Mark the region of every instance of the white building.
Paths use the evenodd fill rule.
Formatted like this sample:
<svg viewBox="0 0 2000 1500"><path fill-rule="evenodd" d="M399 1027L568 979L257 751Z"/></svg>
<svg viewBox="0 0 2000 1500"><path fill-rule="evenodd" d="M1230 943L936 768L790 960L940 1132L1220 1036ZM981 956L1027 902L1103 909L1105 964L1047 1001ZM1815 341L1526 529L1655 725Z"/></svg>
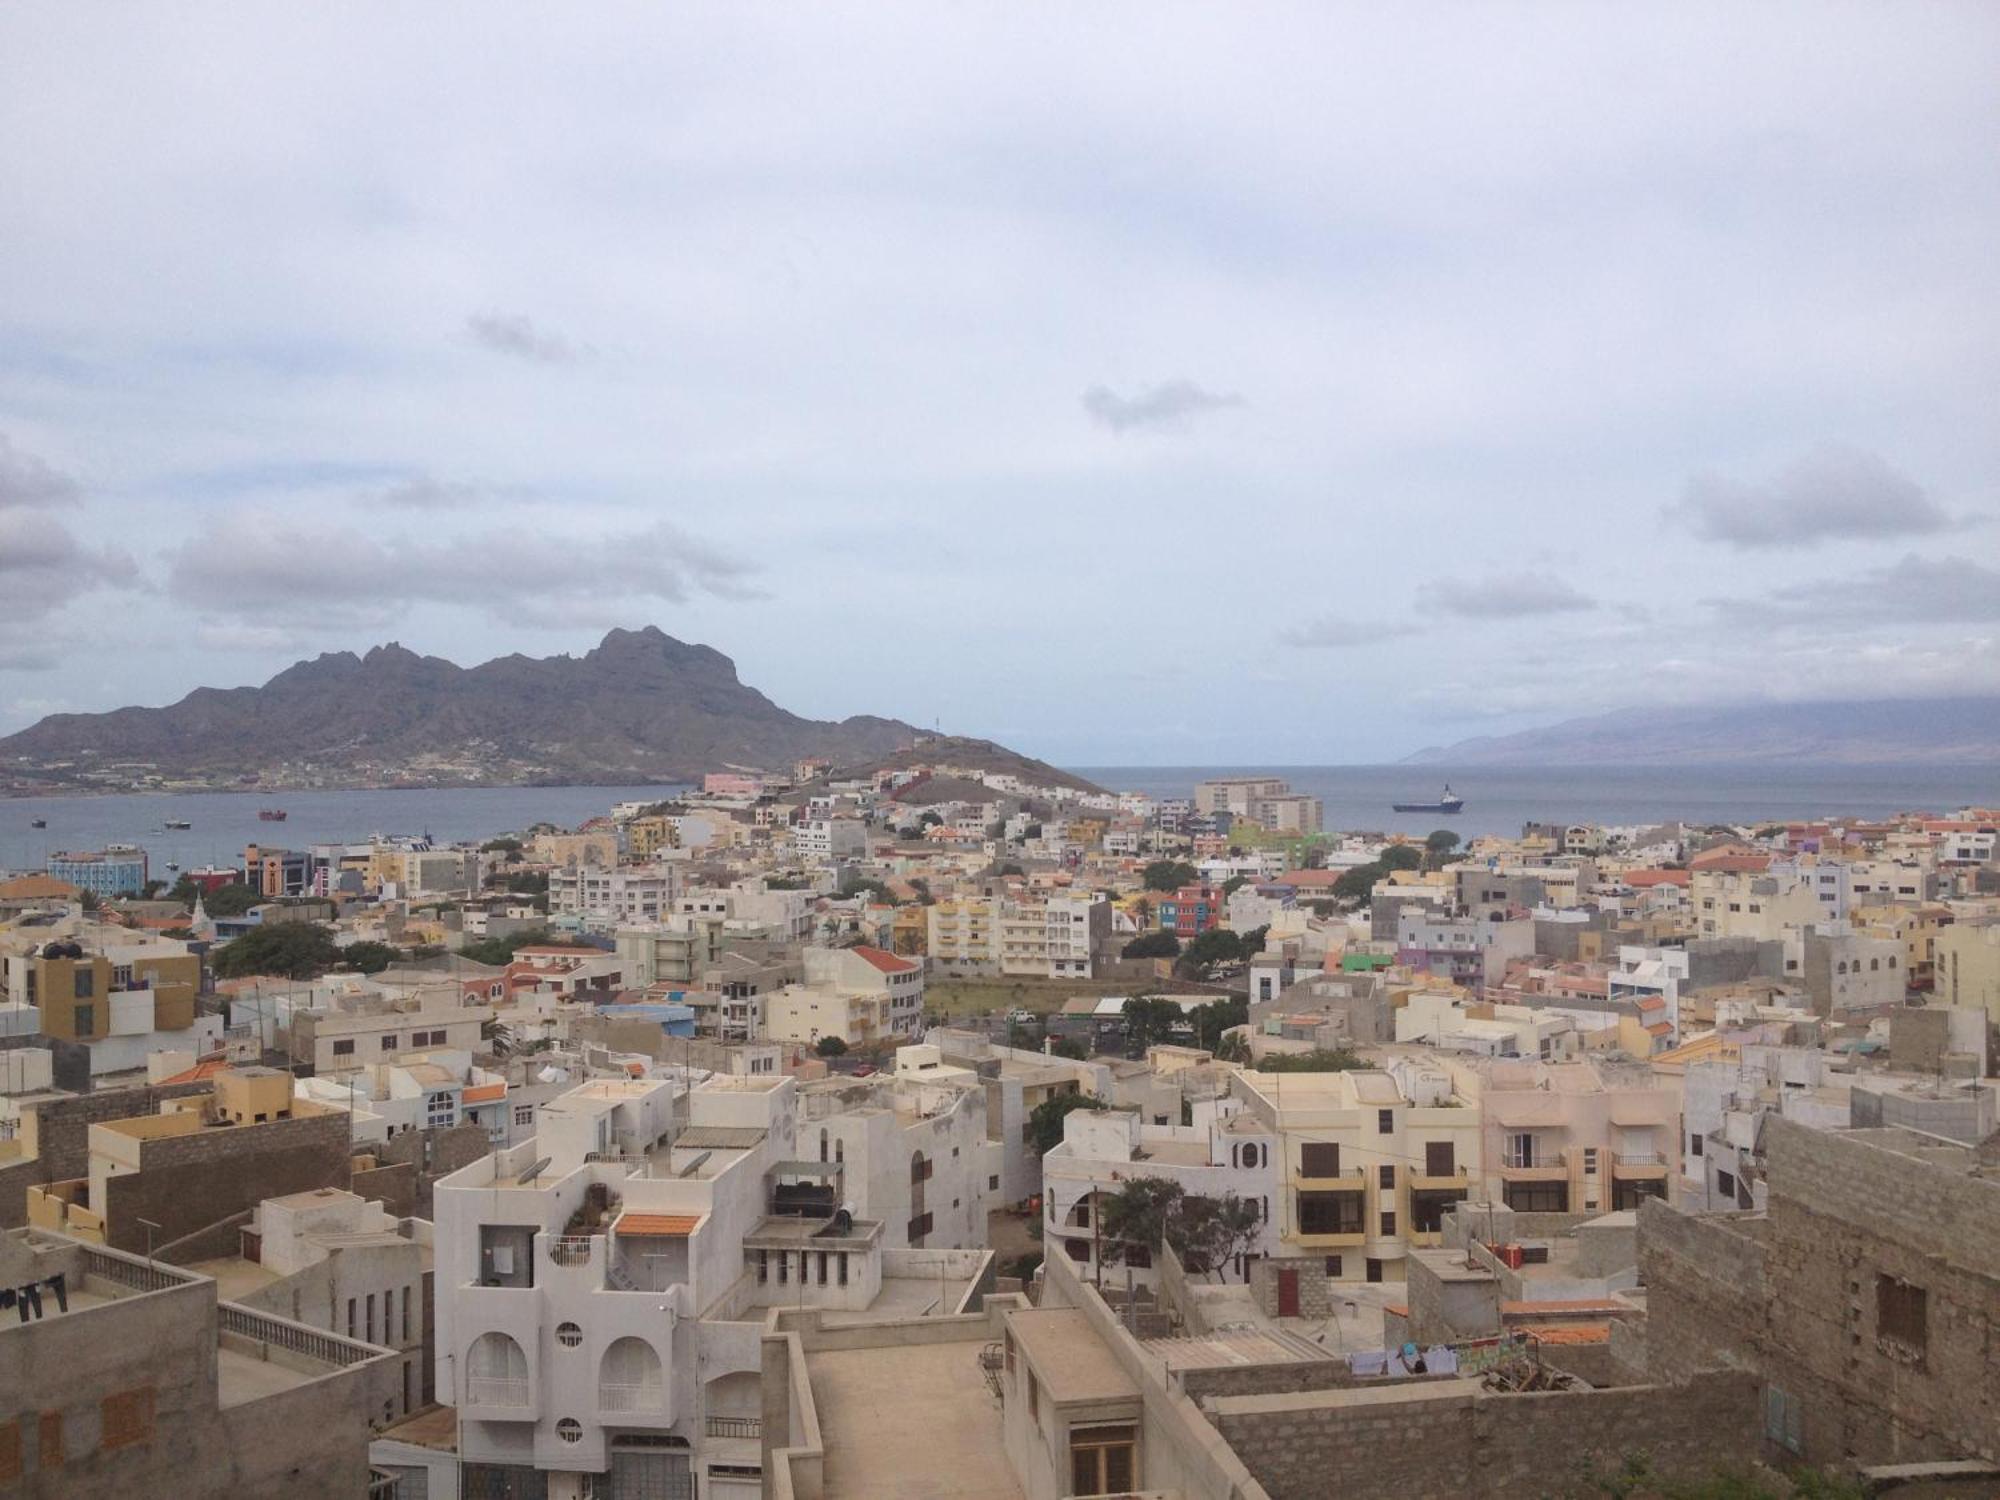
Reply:
<svg viewBox="0 0 2000 1500"><path fill-rule="evenodd" d="M893 1038L915 1039L921 1029L924 976L921 963L866 945L845 949L807 948L803 954L804 983L786 985L763 996L765 1033L772 1039L813 1043L834 1035L851 1047Z"/></svg>
<svg viewBox="0 0 2000 1500"><path fill-rule="evenodd" d="M960 1309L987 1259L985 1252L883 1250L881 1223L840 1213L843 1170L800 1160L794 1079L716 1075L676 1099L676 1084L645 1080L591 1082L544 1106L537 1135L445 1178L436 1186L437 1394L459 1412L466 1492L513 1493L508 1484L571 1497L693 1495L747 1499L761 1492L762 1338L766 1308L782 1305L894 1316Z"/></svg>
<svg viewBox="0 0 2000 1500"><path fill-rule="evenodd" d="M586 928L606 930L620 926L656 922L673 910L680 877L674 864L658 864L607 868L589 865L553 870L549 877L549 909L552 916L576 918Z"/></svg>
<svg viewBox="0 0 2000 1500"><path fill-rule="evenodd" d="M801 1091L801 1148L806 1160L843 1166L846 1202L856 1216L881 1222L887 1247L936 1248L984 1247L988 1239L987 1211L1000 1205L1004 1163L1004 1146L988 1137L986 1088L976 1076L966 1072L940 1078L902 1072L865 1079L834 1078L806 1085Z"/></svg>
<svg viewBox="0 0 2000 1500"><path fill-rule="evenodd" d="M1101 1201L1137 1178L1172 1180L1188 1194L1219 1199L1231 1194L1257 1205L1262 1231L1251 1250L1224 1269L1225 1279L1243 1281L1249 1259L1271 1255L1277 1247L1276 1210L1282 1179L1275 1133L1232 1099L1199 1106L1195 1127L1148 1125L1137 1112L1074 1110L1064 1120L1064 1139L1043 1156L1043 1239L1047 1255L1064 1254L1082 1277L1095 1278L1102 1249ZM1121 1286L1129 1263L1135 1284L1150 1285L1156 1269L1148 1249L1127 1246L1113 1274Z"/></svg>
<svg viewBox="0 0 2000 1500"><path fill-rule="evenodd" d="M859 858L866 850L866 828L859 819L824 816L807 818L793 827L793 844L801 858L814 863L830 863L840 860Z"/></svg>

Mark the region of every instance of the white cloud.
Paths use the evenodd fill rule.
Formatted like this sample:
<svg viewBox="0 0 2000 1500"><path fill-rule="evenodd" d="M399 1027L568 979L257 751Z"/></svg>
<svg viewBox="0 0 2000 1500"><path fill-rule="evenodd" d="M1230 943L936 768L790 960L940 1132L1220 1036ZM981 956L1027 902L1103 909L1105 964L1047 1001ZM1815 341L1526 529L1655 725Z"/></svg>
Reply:
<svg viewBox="0 0 2000 1500"><path fill-rule="evenodd" d="M1134 430L1185 431L1196 416L1245 404L1241 395L1211 392L1186 379L1173 379L1123 397L1102 384L1089 388L1082 397L1082 405L1093 420L1119 434Z"/></svg>

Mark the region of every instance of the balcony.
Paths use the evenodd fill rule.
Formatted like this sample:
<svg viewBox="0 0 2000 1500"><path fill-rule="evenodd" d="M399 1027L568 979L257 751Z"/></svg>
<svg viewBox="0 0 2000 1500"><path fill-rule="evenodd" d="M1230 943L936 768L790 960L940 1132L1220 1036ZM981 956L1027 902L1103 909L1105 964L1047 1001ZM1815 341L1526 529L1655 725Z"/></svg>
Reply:
<svg viewBox="0 0 2000 1500"><path fill-rule="evenodd" d="M1432 1175L1413 1168L1408 1177L1408 1184L1412 1191L1469 1189L1471 1184L1470 1173L1462 1166L1453 1173L1442 1175Z"/></svg>
<svg viewBox="0 0 2000 1500"><path fill-rule="evenodd" d="M734 1439L761 1439L761 1417L712 1415L706 1418L705 1430L708 1437Z"/></svg>
<svg viewBox="0 0 2000 1500"><path fill-rule="evenodd" d="M664 1387L656 1384L628 1384L605 1382L599 1384L598 1408L601 1413L613 1415L646 1414L662 1414L665 1409Z"/></svg>
<svg viewBox="0 0 2000 1500"><path fill-rule="evenodd" d="M1614 1176L1647 1178L1665 1176L1667 1165L1662 1153L1649 1152L1619 1152L1612 1157L1612 1171Z"/></svg>
<svg viewBox="0 0 2000 1500"><path fill-rule="evenodd" d="M525 1378L507 1378L469 1375L465 1383L465 1400L468 1408L478 1407L525 1411L530 1405L530 1382Z"/></svg>
<svg viewBox="0 0 2000 1500"><path fill-rule="evenodd" d="M1567 1149L1539 1147L1527 1152L1510 1149L1503 1152L1499 1173L1505 1181L1553 1181L1566 1179L1569 1174Z"/></svg>

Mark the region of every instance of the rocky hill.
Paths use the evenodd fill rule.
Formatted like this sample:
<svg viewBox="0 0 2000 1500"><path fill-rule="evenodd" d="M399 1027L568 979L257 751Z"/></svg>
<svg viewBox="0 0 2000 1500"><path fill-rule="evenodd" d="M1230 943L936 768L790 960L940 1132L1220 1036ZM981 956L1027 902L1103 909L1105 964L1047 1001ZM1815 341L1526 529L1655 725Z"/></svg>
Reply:
<svg viewBox="0 0 2000 1500"><path fill-rule="evenodd" d="M407 779L494 785L525 782L643 784L684 779L727 765L785 769L805 755L856 763L910 745L918 731L895 720L860 715L835 722L809 720L787 712L739 680L732 660L708 646L684 643L651 628L613 631L583 657L503 657L469 668L388 643L359 656L341 651L298 663L259 687L197 690L171 706L52 716L0 742L0 761L41 765L78 760L147 762L173 773L249 780L317 778L325 784L365 784Z"/></svg>
<svg viewBox="0 0 2000 1500"><path fill-rule="evenodd" d="M1047 788L1065 788L1093 794L1103 791L1096 784L1044 762L983 739L930 734L915 745L870 758L860 765L842 765L826 780L868 775L885 770L902 770L921 765L944 768L955 771L1013 775L1026 785ZM958 792L977 794L984 789L969 781L954 782ZM898 794L899 801L924 794L923 789L914 789L906 795ZM953 789L949 785L944 790L949 796Z"/></svg>
<svg viewBox="0 0 2000 1500"><path fill-rule="evenodd" d="M1960 697L1922 700L1877 700L1632 710L1570 720L1548 727L1504 736L1476 738L1418 752L1404 761L1410 765L1681 765L1791 761L1822 764L1992 764L2000 743L2000 697Z"/></svg>

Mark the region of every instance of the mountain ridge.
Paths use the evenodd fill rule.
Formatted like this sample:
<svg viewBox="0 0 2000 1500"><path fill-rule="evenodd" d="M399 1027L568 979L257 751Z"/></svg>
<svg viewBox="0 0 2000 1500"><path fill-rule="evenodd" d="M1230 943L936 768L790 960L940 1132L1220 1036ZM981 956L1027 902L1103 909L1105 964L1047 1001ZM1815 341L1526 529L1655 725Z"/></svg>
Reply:
<svg viewBox="0 0 2000 1500"><path fill-rule="evenodd" d="M1930 699L1877 699L1627 710L1576 718L1508 735L1475 737L1415 752L1397 763L1416 766L1534 765L1541 766L1735 764L1780 761L1838 765L1889 764L1976 764L1995 761L2000 743L2000 696L1967 696Z"/></svg>
<svg viewBox="0 0 2000 1500"><path fill-rule="evenodd" d="M590 652L537 658L515 653L467 667L387 641L361 654L338 650L295 662L258 686L195 689L171 705L52 715L0 741L0 758L29 766L86 758L147 763L171 773L243 781L298 780L308 766L328 785L414 778L463 784L559 782L643 784L686 779L728 763L782 769L807 756L859 763L906 748L921 732L899 720L867 714L829 722L794 715L739 679L733 660L708 645L684 642L650 627L611 630Z"/></svg>

